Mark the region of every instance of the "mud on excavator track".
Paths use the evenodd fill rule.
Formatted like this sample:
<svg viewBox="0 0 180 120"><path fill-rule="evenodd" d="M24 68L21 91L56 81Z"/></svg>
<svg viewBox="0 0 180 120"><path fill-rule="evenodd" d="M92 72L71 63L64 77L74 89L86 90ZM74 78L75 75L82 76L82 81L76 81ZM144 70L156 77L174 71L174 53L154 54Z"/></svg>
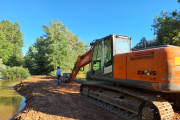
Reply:
<svg viewBox="0 0 180 120"><path fill-rule="evenodd" d="M128 120L173 120L174 112L170 103L163 98L147 93L127 87L123 86L116 86L104 84L96 83L86 83L81 85L80 90L81 96L85 99L99 106L104 108L109 111L114 113Z"/></svg>

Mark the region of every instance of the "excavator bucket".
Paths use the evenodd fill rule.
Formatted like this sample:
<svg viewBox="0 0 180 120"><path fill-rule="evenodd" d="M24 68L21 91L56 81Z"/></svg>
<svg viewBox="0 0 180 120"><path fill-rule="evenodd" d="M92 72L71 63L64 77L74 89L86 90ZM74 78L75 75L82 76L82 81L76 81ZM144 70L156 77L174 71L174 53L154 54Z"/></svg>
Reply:
<svg viewBox="0 0 180 120"><path fill-rule="evenodd" d="M61 82L65 83L69 83L69 80L71 73L63 73L63 76L61 78Z"/></svg>

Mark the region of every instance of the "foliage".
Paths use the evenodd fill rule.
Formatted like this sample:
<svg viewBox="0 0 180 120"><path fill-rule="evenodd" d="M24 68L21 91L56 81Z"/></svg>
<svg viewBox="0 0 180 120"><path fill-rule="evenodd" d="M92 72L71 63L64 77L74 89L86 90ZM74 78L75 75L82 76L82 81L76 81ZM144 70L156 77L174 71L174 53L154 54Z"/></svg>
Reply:
<svg viewBox="0 0 180 120"><path fill-rule="evenodd" d="M156 19L154 19L154 24L151 26L154 28L154 32L157 36L157 41L158 45L175 45L180 46L180 26L179 28L180 24L180 12L176 12L178 11L176 10L170 13L171 12L168 12L162 11L160 16L158 15L156 15Z"/></svg>
<svg viewBox="0 0 180 120"><path fill-rule="evenodd" d="M5 78L9 79L13 79L18 78L25 79L29 77L30 77L29 70L21 67L7 67L7 69L3 70L3 72L2 73Z"/></svg>
<svg viewBox="0 0 180 120"><path fill-rule="evenodd" d="M180 12L176 12L178 11L176 10L172 12L168 12L162 11L160 16L158 15L156 15L156 18L154 20L154 24L152 26L154 30L154 35L156 35L156 38L152 40L146 40L146 39L144 36L140 41L140 43L136 45L133 49L133 50L141 48L144 48L144 42L146 42L146 47L156 46L161 45L173 45L180 46L180 16Z"/></svg>
<svg viewBox="0 0 180 120"><path fill-rule="evenodd" d="M9 59L13 52L12 45L9 41L8 43L5 37L5 36L1 30L0 32L0 58L5 62L3 63L7 63Z"/></svg>
<svg viewBox="0 0 180 120"><path fill-rule="evenodd" d="M90 44L88 44L84 46L86 51L89 51L91 47Z"/></svg>
<svg viewBox="0 0 180 120"><path fill-rule="evenodd" d="M22 64L23 59L22 47L24 46L23 35L21 32L21 29L18 23L16 21L14 24L12 23L8 20L4 20L0 22L0 57L5 65L12 66L21 66Z"/></svg>
<svg viewBox="0 0 180 120"><path fill-rule="evenodd" d="M55 75L56 75L56 70L52 71L51 70L50 74ZM62 71L61 73L61 77L63 75Z"/></svg>
<svg viewBox="0 0 180 120"><path fill-rule="evenodd" d="M138 44L132 48L134 50L147 47L157 46L158 44L156 39L150 40L148 40L144 37L142 37L142 38Z"/></svg>
<svg viewBox="0 0 180 120"><path fill-rule="evenodd" d="M49 62L47 66L55 68L53 69L55 70L57 66L61 66L62 73L64 71L69 71L74 65L75 59L79 54L83 54L85 52L83 42L78 40L78 37L69 31L62 23L57 20L58 21L50 21L49 26L47 26L43 25L44 30L46 33L46 40L45 40L48 45L47 50L46 56L48 61Z"/></svg>
<svg viewBox="0 0 180 120"><path fill-rule="evenodd" d="M78 73L76 76L76 78L86 78L86 73Z"/></svg>
<svg viewBox="0 0 180 120"><path fill-rule="evenodd" d="M147 47L147 44L148 46L146 38L144 36L140 41L133 49L145 48L143 47L145 47L145 43Z"/></svg>
<svg viewBox="0 0 180 120"><path fill-rule="evenodd" d="M2 62L2 59L0 59L0 73L4 70L6 69L6 64L5 66Z"/></svg>
<svg viewBox="0 0 180 120"><path fill-rule="evenodd" d="M38 68L37 63L38 58L36 61L37 56L36 58L37 54L37 51L36 51L34 46L31 45L29 48L29 50L26 56L25 55L24 67L29 69L30 73L33 74L39 73L40 68L39 70Z"/></svg>
<svg viewBox="0 0 180 120"><path fill-rule="evenodd" d="M43 30L45 31L45 35L41 36L41 37L36 39L36 43L31 46L30 47L28 52L25 57L25 67L27 67L30 71L30 73L36 74L40 74L44 72L49 73L52 71L56 70L57 66L60 66L62 73L66 72L70 72L73 67L78 55L81 55L85 53L84 43L78 39L78 36L73 34L71 31L66 28L67 27L57 20L55 21L51 20L48 26L44 25L43 26Z"/></svg>
<svg viewBox="0 0 180 120"><path fill-rule="evenodd" d="M86 73L78 73L75 79L76 81L81 82L87 82L86 79Z"/></svg>

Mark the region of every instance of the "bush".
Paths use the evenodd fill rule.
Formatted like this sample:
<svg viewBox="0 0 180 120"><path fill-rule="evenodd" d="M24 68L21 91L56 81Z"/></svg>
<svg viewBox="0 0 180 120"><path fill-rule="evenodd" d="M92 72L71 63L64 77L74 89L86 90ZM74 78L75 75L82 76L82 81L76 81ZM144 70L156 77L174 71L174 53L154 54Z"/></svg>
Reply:
<svg viewBox="0 0 180 120"><path fill-rule="evenodd" d="M4 70L6 69L6 65L3 64L2 59L0 59L0 73Z"/></svg>
<svg viewBox="0 0 180 120"><path fill-rule="evenodd" d="M8 67L6 68L8 69L3 70L2 73L5 78L10 79L20 78L21 79L25 79L29 77L30 77L29 70L21 67L10 67L12 68Z"/></svg>
<svg viewBox="0 0 180 120"><path fill-rule="evenodd" d="M50 74L55 75L56 75L56 71L58 70L53 70L55 71L51 71ZM61 74L62 76L62 73Z"/></svg>

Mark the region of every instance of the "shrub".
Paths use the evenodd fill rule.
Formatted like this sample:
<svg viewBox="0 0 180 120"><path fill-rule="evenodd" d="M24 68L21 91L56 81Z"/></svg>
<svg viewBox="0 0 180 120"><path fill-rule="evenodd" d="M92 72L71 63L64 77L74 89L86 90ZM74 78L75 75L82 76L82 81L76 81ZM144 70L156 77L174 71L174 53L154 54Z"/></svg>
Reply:
<svg viewBox="0 0 180 120"><path fill-rule="evenodd" d="M0 59L0 73L4 70L6 69L6 65L3 64L2 59Z"/></svg>
<svg viewBox="0 0 180 120"><path fill-rule="evenodd" d="M3 70L3 72L2 73L5 78L10 79L20 78L21 79L25 79L29 77L30 77L29 70L21 67L10 67L12 68L8 67L6 68L8 69Z"/></svg>
<svg viewBox="0 0 180 120"><path fill-rule="evenodd" d="M53 70L55 71L51 71L50 74L55 75L56 75L56 71L58 70ZM61 74L62 74L62 73L61 72Z"/></svg>

